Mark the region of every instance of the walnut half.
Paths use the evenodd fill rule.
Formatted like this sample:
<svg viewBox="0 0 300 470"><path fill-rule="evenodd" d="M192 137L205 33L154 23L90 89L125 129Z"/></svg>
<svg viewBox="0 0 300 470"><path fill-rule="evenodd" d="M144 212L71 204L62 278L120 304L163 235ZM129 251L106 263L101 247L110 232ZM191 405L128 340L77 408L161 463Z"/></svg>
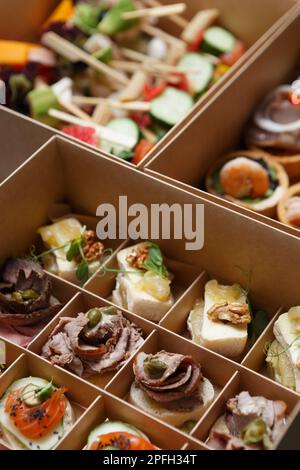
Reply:
<svg viewBox="0 0 300 470"><path fill-rule="evenodd" d="M83 248L83 252L86 259L89 263L100 260L104 250L104 246L99 240L95 231L93 230L86 230L83 236L84 238L85 244ZM81 256L80 256L75 260L79 263L81 260Z"/></svg>
<svg viewBox="0 0 300 470"><path fill-rule="evenodd" d="M137 269L143 269L143 265L146 260L147 260L149 253L148 247L146 243L133 251L132 252L127 258L128 263L134 268Z"/></svg>
<svg viewBox="0 0 300 470"><path fill-rule="evenodd" d="M209 319L216 322L219 321L225 323L231 323L237 325L248 325L251 321L251 316L248 305L243 303L235 302L232 303L224 302L215 304L209 309L208 314Z"/></svg>

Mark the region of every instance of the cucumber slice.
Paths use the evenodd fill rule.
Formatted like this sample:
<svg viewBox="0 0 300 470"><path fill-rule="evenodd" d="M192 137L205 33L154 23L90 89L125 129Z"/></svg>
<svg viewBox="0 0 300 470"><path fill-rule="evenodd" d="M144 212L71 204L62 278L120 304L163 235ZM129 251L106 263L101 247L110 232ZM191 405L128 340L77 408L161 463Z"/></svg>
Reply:
<svg viewBox="0 0 300 470"><path fill-rule="evenodd" d="M119 421L106 421L95 428L89 435L87 444L88 448L93 442L97 441L99 436L113 432L124 432L136 435L142 437L148 441L149 441L148 437L143 433L133 426Z"/></svg>
<svg viewBox="0 0 300 470"><path fill-rule="evenodd" d="M112 58L112 52L113 54L112 47L110 46L105 48L93 54L98 60L107 64Z"/></svg>
<svg viewBox="0 0 300 470"><path fill-rule="evenodd" d="M183 91L170 87L168 87L160 96L152 101L151 115L155 118L171 126L176 124L185 117L187 113L191 110L194 105L194 102L191 96L187 93Z"/></svg>
<svg viewBox="0 0 300 470"><path fill-rule="evenodd" d="M128 118L117 118L110 121L106 126L120 134L132 137L135 142L133 149L137 145L140 136L140 132L138 127L136 123L132 120ZM106 141L102 141L101 145L101 149L107 151L108 153L112 153L115 155L119 155L125 150L122 146L114 145Z"/></svg>
<svg viewBox="0 0 300 470"><path fill-rule="evenodd" d="M214 68L212 64L207 57L198 53L188 53L183 56L177 67L180 69L190 69L194 70L190 73L187 73L187 77L190 84L195 93L200 93L204 91L208 86L213 76ZM195 70L199 70L199 72L195 72Z"/></svg>
<svg viewBox="0 0 300 470"><path fill-rule="evenodd" d="M112 36L116 34L131 28L137 24L137 20L124 20L122 17L122 13L133 11L136 9L133 0L119 0L107 13L101 21L98 26L99 31L105 35Z"/></svg>
<svg viewBox="0 0 300 470"><path fill-rule="evenodd" d="M236 43L236 38L229 32L222 28L218 26L212 26L205 31L204 37L204 41L202 45L202 49L213 54L218 55L225 53L231 52L234 48Z"/></svg>
<svg viewBox="0 0 300 470"><path fill-rule="evenodd" d="M42 401L39 396L38 393L41 389L36 385L32 384L28 384L23 390L21 396L23 402L27 405L31 407L34 407L42 403Z"/></svg>

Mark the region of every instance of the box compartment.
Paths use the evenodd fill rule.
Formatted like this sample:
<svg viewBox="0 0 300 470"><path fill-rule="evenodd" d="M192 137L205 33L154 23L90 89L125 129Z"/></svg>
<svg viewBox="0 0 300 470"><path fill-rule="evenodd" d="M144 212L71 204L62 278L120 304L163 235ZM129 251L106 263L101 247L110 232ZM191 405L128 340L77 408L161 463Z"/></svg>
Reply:
<svg viewBox="0 0 300 470"><path fill-rule="evenodd" d="M0 135L1 147L0 170L0 184L28 158L38 149L54 135L54 131L38 124L25 116L20 115L3 106L0 106Z"/></svg>
<svg viewBox="0 0 300 470"><path fill-rule="evenodd" d="M225 405L228 399L232 398L236 395L243 391L247 391L253 396L263 396L271 400L283 400L287 405L287 412L288 416L286 429L288 429L292 422L299 408L299 398L296 394L282 387L277 385L253 372L244 369L235 373L235 374L219 396L208 412L203 417L193 431L192 436L205 442L206 442L212 427L218 418L224 414L225 409ZM284 431L276 442L275 447L280 443L285 433Z"/></svg>
<svg viewBox="0 0 300 470"><path fill-rule="evenodd" d="M96 308L110 306L112 303L87 292L83 291L77 293L73 298L57 316L50 322L47 325L38 336L29 344L28 349L36 354L41 355L43 345L45 344L49 336L62 317L68 317L75 318L80 313L84 313L92 308ZM124 311L120 309L127 319L142 329L144 340L151 333L153 326L151 323L129 312ZM115 372L110 372L89 378L87 381L103 389L112 378L116 375L117 371Z"/></svg>
<svg viewBox="0 0 300 470"><path fill-rule="evenodd" d="M75 423L69 432L75 427L78 420L83 413L98 396L99 392L96 388L77 379L67 372L60 369L54 369L48 362L34 354L31 353L20 348L19 356L5 372L1 375L0 382L0 396L2 396L8 387L15 381L25 377L40 377L50 381L52 380L56 385L61 387L64 386L68 388L66 395L70 401L75 415ZM8 448L11 448L6 442L1 439L1 444Z"/></svg>

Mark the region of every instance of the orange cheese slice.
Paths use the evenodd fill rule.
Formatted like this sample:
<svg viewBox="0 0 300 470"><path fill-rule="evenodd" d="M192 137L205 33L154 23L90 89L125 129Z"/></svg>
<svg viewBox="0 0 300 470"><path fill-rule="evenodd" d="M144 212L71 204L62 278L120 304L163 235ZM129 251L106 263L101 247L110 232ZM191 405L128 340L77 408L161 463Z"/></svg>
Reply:
<svg viewBox="0 0 300 470"><path fill-rule="evenodd" d="M26 65L30 51L36 48L40 48L40 46L36 44L23 42L15 41L0 40L0 65Z"/></svg>
<svg viewBox="0 0 300 470"><path fill-rule="evenodd" d="M62 0L50 16L46 21L43 26L43 28L45 28L51 24L57 22L64 22L68 21L73 14L74 12L74 8L73 1L71 0Z"/></svg>

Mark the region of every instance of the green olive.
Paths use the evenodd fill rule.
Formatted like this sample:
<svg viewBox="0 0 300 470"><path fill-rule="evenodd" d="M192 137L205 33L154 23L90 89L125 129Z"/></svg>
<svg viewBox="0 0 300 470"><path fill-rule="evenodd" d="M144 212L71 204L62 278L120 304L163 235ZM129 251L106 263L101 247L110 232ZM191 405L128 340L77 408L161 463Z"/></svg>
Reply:
<svg viewBox="0 0 300 470"><path fill-rule="evenodd" d="M23 297L21 292L17 291L16 291L12 293L12 298L14 301L21 302L23 301Z"/></svg>
<svg viewBox="0 0 300 470"><path fill-rule="evenodd" d="M264 437L267 433L267 427L265 422L263 419L257 418L259 419L255 419L248 424L241 432L241 436L245 444L255 444L263 441Z"/></svg>
<svg viewBox="0 0 300 470"><path fill-rule="evenodd" d="M100 322L102 317L102 313L100 309L96 308L92 308L94 309L89 310L88 315L87 314L89 321L89 326L93 327L97 326L99 322Z"/></svg>
<svg viewBox="0 0 300 470"><path fill-rule="evenodd" d="M163 362L157 359L153 358L146 358L143 364L144 369L145 371L150 377L157 378L161 377L166 369L167 369L167 365Z"/></svg>
<svg viewBox="0 0 300 470"><path fill-rule="evenodd" d="M22 292L23 301L24 300L36 300L40 295L36 290L32 289L28 289Z"/></svg>
<svg viewBox="0 0 300 470"><path fill-rule="evenodd" d="M107 315L116 315L118 312L117 308L113 306L107 306L109 307L105 307L101 308L101 310L102 314Z"/></svg>

